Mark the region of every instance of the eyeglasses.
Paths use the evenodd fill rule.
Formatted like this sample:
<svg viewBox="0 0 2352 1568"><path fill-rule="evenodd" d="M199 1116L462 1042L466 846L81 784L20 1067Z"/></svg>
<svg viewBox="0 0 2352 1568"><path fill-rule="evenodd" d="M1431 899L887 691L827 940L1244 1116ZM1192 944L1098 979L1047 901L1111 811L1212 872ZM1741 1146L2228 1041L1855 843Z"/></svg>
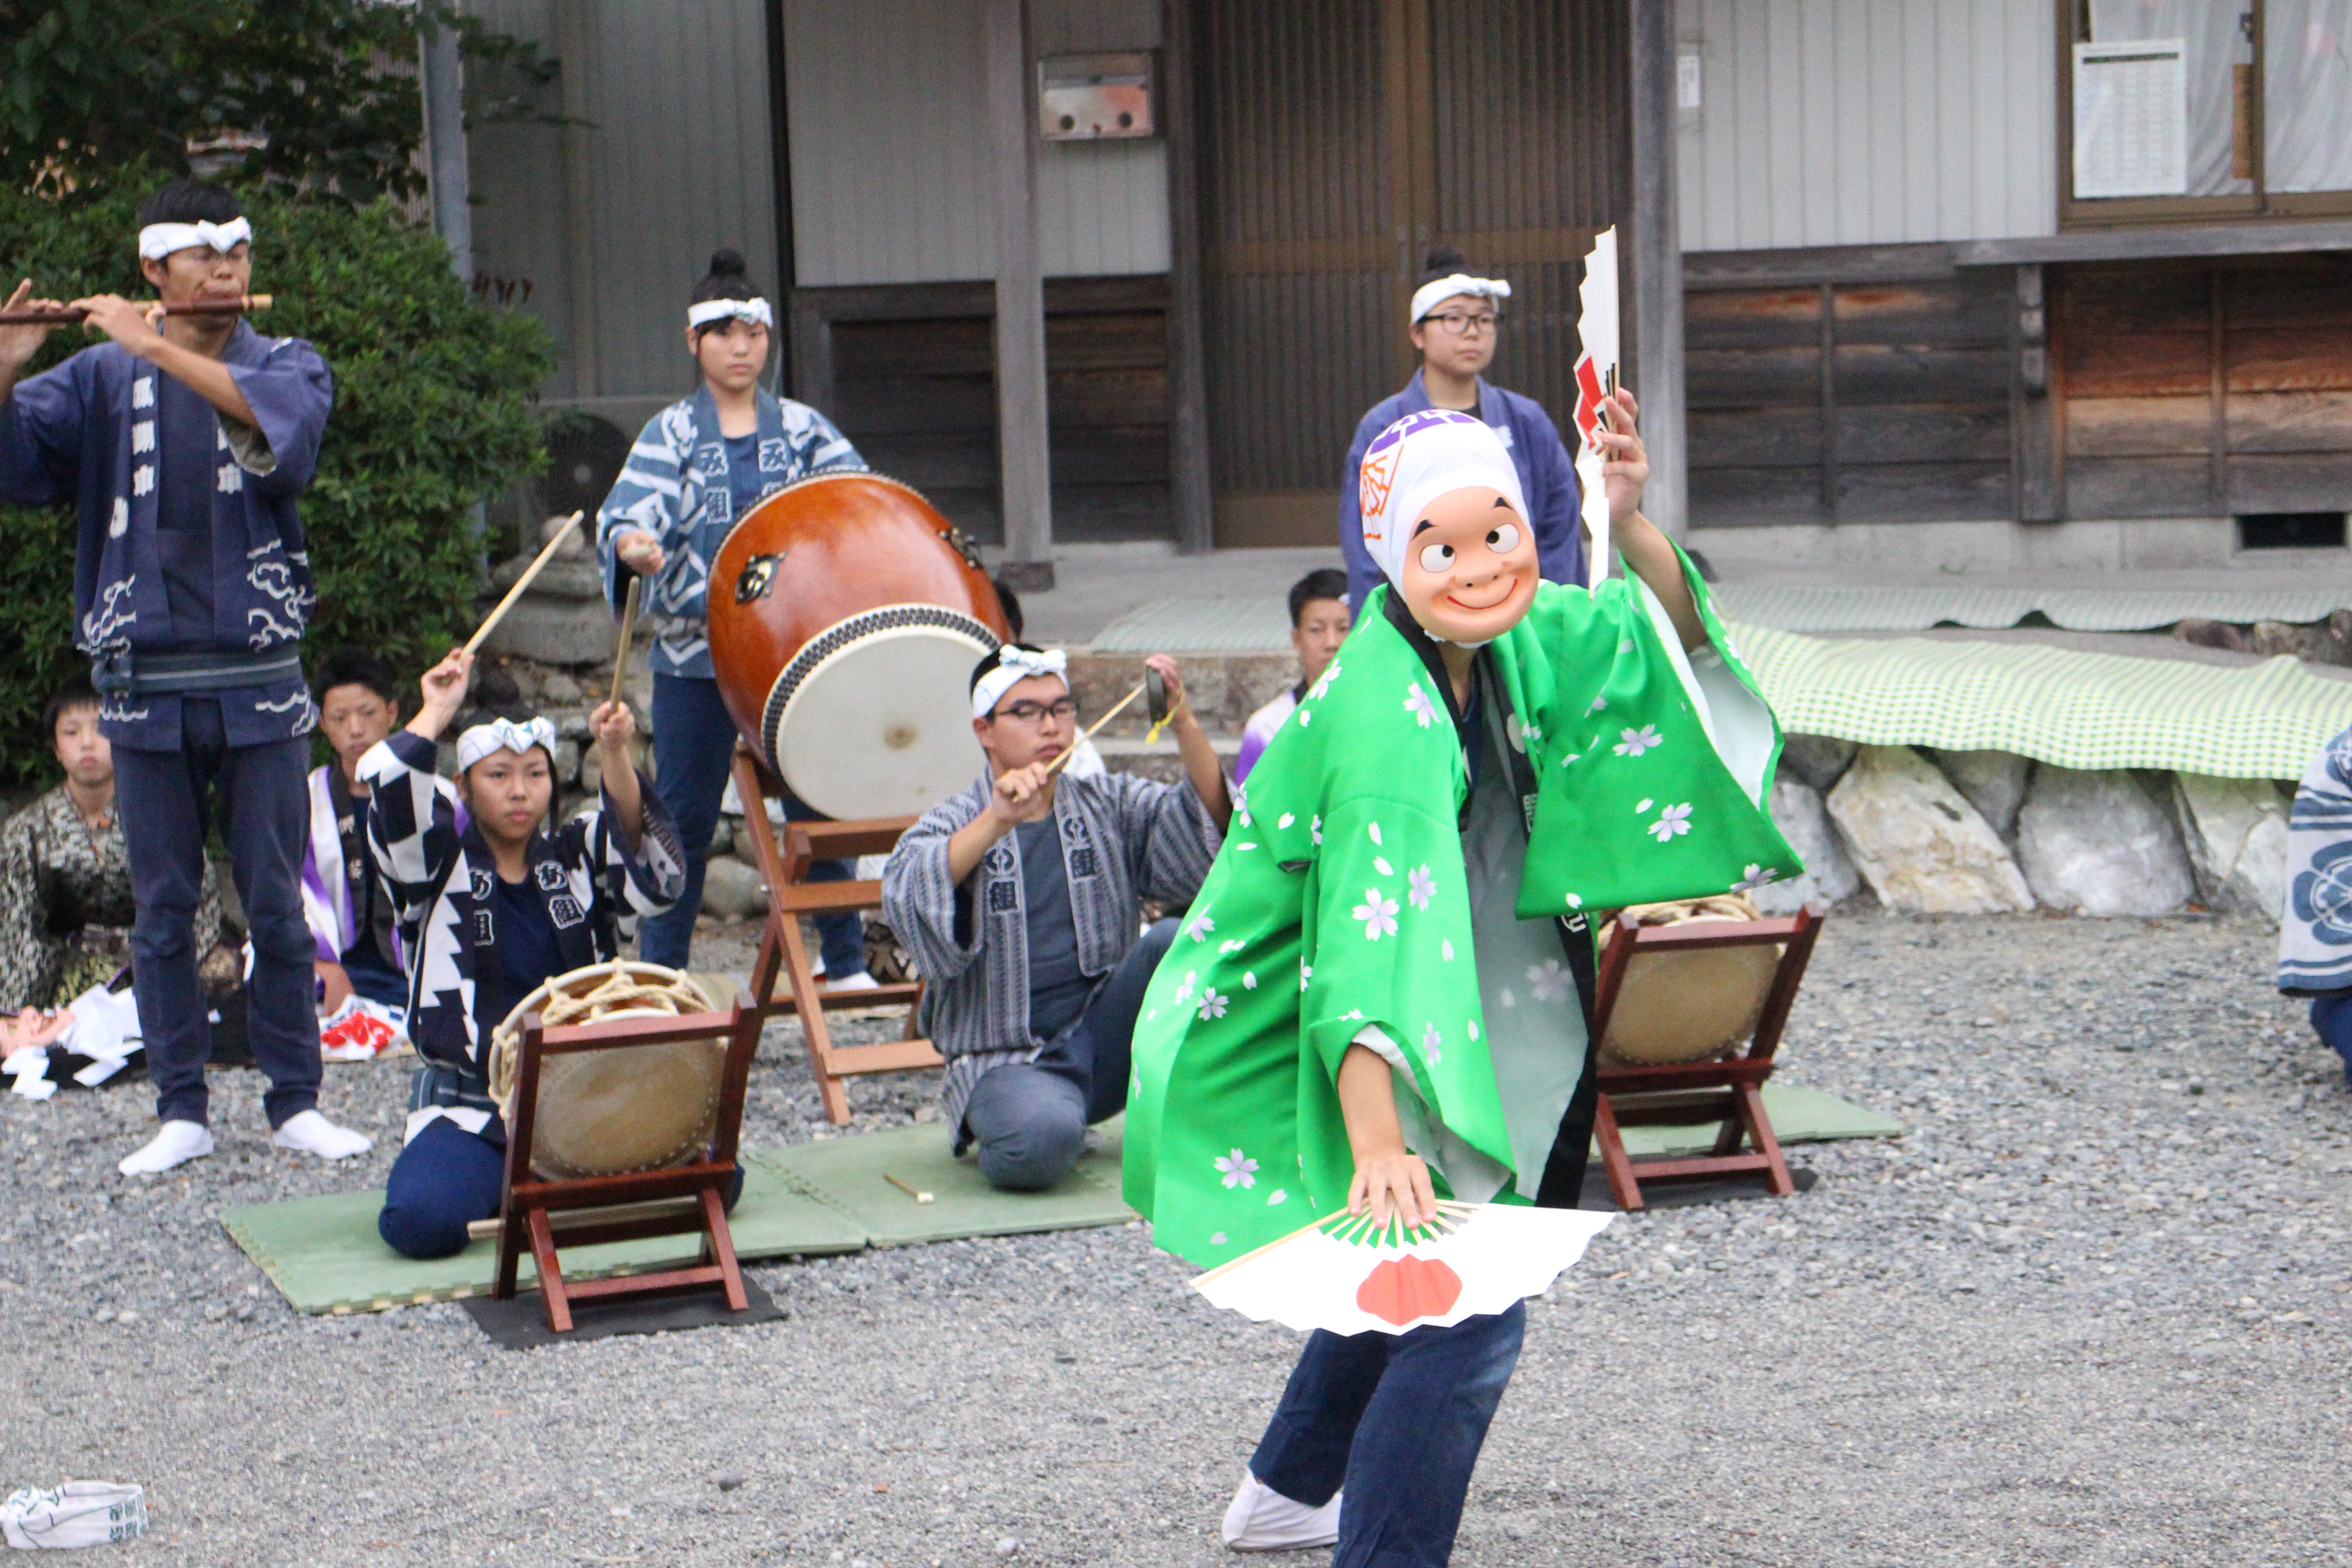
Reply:
<svg viewBox="0 0 2352 1568"><path fill-rule="evenodd" d="M1494 311L1473 314L1447 312L1425 317L1425 321L1440 324L1455 336L1491 333L1499 326L1502 317Z"/></svg>
<svg viewBox="0 0 2352 1568"><path fill-rule="evenodd" d="M1031 700L1019 701L999 710L992 717L1011 718L1024 725L1037 726L1049 715L1056 721L1066 723L1073 721L1078 706L1074 700L1066 698L1049 705Z"/></svg>

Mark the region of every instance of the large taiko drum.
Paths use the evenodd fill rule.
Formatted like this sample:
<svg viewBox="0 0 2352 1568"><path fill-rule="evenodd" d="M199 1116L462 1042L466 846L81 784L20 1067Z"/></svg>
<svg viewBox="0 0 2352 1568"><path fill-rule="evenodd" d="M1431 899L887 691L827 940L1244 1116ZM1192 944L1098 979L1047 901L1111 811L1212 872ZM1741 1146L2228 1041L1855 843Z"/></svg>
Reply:
<svg viewBox="0 0 2352 1568"><path fill-rule="evenodd" d="M800 798L828 817L856 818L917 814L970 784L982 766L970 726L969 683L972 665L1010 636L995 590L957 531L913 489L877 474L835 472L795 482L761 504L735 527L712 563L708 602L711 655L719 689L740 731Z"/></svg>
<svg viewBox="0 0 2352 1568"><path fill-rule="evenodd" d="M1717 1059L1738 1049L1752 1035L1778 969L1780 948L1757 945L1636 953L1623 973L1602 1053L1605 1058L1643 1066L1678 1064ZM1753 902L1736 893L1634 908L1627 910L1642 926L1684 925L1709 921L1751 921L1761 918ZM1603 947L1618 934L1614 920L1604 931Z"/></svg>

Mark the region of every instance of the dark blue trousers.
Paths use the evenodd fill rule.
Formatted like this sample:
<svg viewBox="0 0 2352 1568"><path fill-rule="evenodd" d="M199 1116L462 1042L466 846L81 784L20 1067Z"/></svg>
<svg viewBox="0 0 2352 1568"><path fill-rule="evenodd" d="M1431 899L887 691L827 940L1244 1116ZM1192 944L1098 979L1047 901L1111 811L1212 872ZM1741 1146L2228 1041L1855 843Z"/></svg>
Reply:
<svg viewBox="0 0 2352 1568"><path fill-rule="evenodd" d="M1007 1190L1032 1191L1050 1186L1073 1167L1082 1152L1086 1128L1124 1110L1130 1079L1132 1037L1145 990L1173 940L1180 922L1170 917L1149 927L1095 992L1083 1012L1045 1047L1033 1062L1002 1065L981 1075L967 1102L964 1125L978 1146L980 1169L992 1184Z"/></svg>
<svg viewBox="0 0 2352 1568"><path fill-rule="evenodd" d="M1525 1306L1517 1302L1500 1314L1475 1316L1446 1328L1423 1326L1397 1336L1373 1331L1347 1337L1319 1331L1311 1336L1249 1467L1257 1479L1286 1498L1318 1508L1345 1488L1333 1568L1442 1568L1450 1558L1475 1464L1524 1342Z"/></svg>
<svg viewBox="0 0 2352 1568"><path fill-rule="evenodd" d="M2310 1020L2319 1037L2343 1059L2348 1083L2352 1083L2352 990L2341 990L2315 996L2311 1001Z"/></svg>
<svg viewBox="0 0 2352 1568"><path fill-rule="evenodd" d="M695 921L700 910L707 862L730 769L737 732L714 679L655 675L652 747L656 792L678 827L687 860L688 880L681 897L667 910L645 920L640 926L639 954L642 961L687 969ZM852 910L815 917L828 983L836 983L866 971L862 918ZM847 861L814 862L807 875L811 881L847 881L854 872ZM821 816L787 793L783 804L788 821L821 820ZM745 801L746 811L761 809L761 802Z"/></svg>
<svg viewBox="0 0 2352 1568"><path fill-rule="evenodd" d="M386 1007L406 1007L409 998L409 978L383 959L370 945L343 955L341 963L353 992L366 1000Z"/></svg>
<svg viewBox="0 0 2352 1568"><path fill-rule="evenodd" d="M387 1245L405 1258L427 1259L454 1256L468 1246L467 1224L498 1216L501 1205L506 1152L501 1124L489 1124L500 1135L498 1141L467 1131L445 1117L427 1123L403 1149L387 1178L384 1206L379 1215L379 1235ZM742 1187L740 1167L725 1198L730 1213Z"/></svg>
<svg viewBox="0 0 2352 1568"><path fill-rule="evenodd" d="M210 1031L194 942L194 918L201 892L207 834L216 820L230 856L234 883L249 923L255 960L249 988L248 1034L256 1063L269 1081L263 1103L273 1129L316 1104L322 1072L312 963L316 950L300 904L299 878L309 829L307 737L242 747L227 746L217 699L184 698L183 748L178 753L114 748L117 813L124 832L137 910L131 943L134 987L159 1119L206 1122L208 1101L204 1070L210 1054Z"/></svg>

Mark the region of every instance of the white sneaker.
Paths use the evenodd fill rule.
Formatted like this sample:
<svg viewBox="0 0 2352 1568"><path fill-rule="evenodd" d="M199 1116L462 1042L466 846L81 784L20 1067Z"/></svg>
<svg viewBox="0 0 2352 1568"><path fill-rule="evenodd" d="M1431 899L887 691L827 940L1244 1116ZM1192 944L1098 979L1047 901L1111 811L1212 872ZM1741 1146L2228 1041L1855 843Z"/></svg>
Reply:
<svg viewBox="0 0 2352 1568"><path fill-rule="evenodd" d="M274 1147L314 1153L331 1162L370 1151L373 1142L363 1135L331 1123L315 1110L307 1110L291 1118L270 1135Z"/></svg>
<svg viewBox="0 0 2352 1568"><path fill-rule="evenodd" d="M879 984L870 973L861 971L832 984L829 988L835 991L859 991L877 989Z"/></svg>
<svg viewBox="0 0 2352 1568"><path fill-rule="evenodd" d="M1243 1479L1224 1518L1222 1535L1230 1551L1286 1551L1336 1545L1343 1494L1336 1494L1319 1509L1297 1501L1271 1489L1245 1469Z"/></svg>
<svg viewBox="0 0 2352 1568"><path fill-rule="evenodd" d="M213 1154L215 1145L205 1124L183 1120L165 1121L158 1133L149 1142L120 1162L117 1168L123 1174L159 1173L193 1160Z"/></svg>

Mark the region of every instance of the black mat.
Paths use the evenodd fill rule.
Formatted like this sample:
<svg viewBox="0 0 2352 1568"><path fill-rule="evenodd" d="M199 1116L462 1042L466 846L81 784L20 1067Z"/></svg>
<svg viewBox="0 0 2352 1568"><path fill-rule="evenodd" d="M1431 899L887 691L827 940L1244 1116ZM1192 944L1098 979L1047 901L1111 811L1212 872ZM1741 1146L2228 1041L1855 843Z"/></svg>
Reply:
<svg viewBox="0 0 2352 1568"><path fill-rule="evenodd" d="M1726 1179L1699 1181L1643 1183L1642 1196L1645 1211L1774 1196L1761 1179ZM1582 1210L1620 1213L1602 1167L1597 1160L1588 1167L1577 1206ZM1809 1168L1790 1166L1790 1179L1799 1194L1815 1186L1819 1175ZM1640 1177L1643 1162L1633 1161L1636 1178Z"/></svg>
<svg viewBox="0 0 2352 1568"><path fill-rule="evenodd" d="M572 1302L573 1331L561 1335L550 1331L540 1292L529 1289L503 1301L486 1295L466 1298L459 1303L487 1335L504 1349L520 1350L630 1334L648 1334L711 1327L735 1327L783 1320L788 1314L748 1275L743 1281L749 1306L743 1312L730 1312L716 1289L681 1296Z"/></svg>

